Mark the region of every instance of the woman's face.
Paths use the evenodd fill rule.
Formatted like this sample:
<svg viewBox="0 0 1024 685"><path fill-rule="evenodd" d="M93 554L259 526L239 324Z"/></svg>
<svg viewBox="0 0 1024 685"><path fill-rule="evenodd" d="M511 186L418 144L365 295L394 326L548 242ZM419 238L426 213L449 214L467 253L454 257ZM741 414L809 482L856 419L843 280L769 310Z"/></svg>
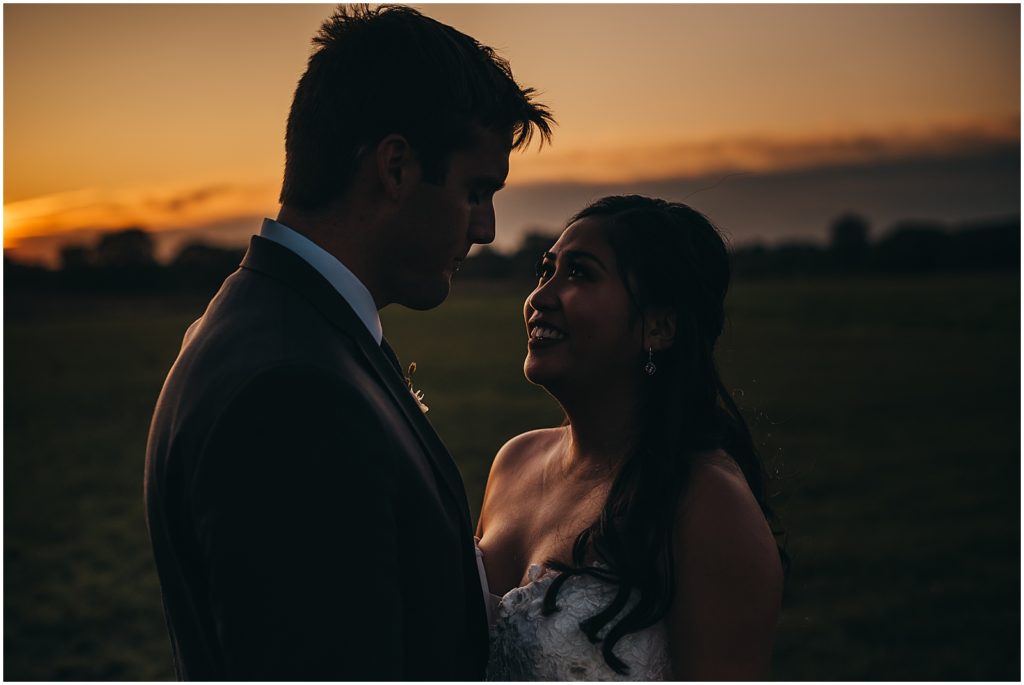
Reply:
<svg viewBox="0 0 1024 685"><path fill-rule="evenodd" d="M589 216L570 225L540 263L537 286L525 302L524 313L528 337L528 351L524 366L525 375L532 382L543 386L557 396L560 390L582 390L590 387L612 389L618 387L620 380L638 375L644 359L639 317L631 317L632 304L621 277L615 255L601 228L604 218Z"/></svg>

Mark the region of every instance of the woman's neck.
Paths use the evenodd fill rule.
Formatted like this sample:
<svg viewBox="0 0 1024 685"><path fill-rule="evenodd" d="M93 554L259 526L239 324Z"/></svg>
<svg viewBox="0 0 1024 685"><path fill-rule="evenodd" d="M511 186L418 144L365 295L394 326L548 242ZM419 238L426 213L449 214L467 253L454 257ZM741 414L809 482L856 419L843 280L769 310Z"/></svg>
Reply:
<svg viewBox="0 0 1024 685"><path fill-rule="evenodd" d="M563 475L594 478L614 474L624 461L635 439L636 412L632 402L623 402L619 394L619 401L611 401L606 397L593 396L584 400L562 405L569 422L566 433L566 443L562 458Z"/></svg>

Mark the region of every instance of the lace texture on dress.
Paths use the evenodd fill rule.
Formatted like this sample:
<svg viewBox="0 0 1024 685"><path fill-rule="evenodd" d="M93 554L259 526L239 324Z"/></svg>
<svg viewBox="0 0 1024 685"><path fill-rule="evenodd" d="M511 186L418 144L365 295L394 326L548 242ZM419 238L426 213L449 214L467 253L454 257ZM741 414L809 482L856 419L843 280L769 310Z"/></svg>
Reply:
<svg viewBox="0 0 1024 685"><path fill-rule="evenodd" d="M670 679L668 647L663 622L624 636L615 645L614 654L630 667L626 675L618 674L606 663L601 652L602 643L591 643L579 624L605 608L613 600L617 589L614 585L588 575L572 576L566 580L557 597L558 611L544 617L542 609L545 595L558 572L533 564L528 570L529 583L512 590L501 598L491 630L490 657L487 670L487 681L646 681ZM602 639L614 624L637 603L635 593L619 616L604 627L598 635Z"/></svg>

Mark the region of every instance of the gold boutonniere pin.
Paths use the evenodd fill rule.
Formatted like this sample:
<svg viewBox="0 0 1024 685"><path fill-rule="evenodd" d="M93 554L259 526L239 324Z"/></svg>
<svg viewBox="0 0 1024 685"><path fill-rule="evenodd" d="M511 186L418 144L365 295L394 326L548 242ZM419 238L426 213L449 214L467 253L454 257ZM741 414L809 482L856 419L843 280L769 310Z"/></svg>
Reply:
<svg viewBox="0 0 1024 685"><path fill-rule="evenodd" d="M424 395L423 391L414 389L413 384L412 377L418 367L415 362L410 363L407 371L406 382L410 393L423 414L427 413L429 411L429 407L423 402Z"/></svg>

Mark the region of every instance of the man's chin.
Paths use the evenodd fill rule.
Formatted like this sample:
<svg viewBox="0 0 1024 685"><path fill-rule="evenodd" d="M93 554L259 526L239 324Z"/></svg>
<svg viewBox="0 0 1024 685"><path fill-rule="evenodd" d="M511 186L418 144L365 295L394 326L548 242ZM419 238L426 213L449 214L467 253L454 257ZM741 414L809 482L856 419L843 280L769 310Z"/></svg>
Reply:
<svg viewBox="0 0 1024 685"><path fill-rule="evenodd" d="M416 288L412 288L403 299L397 302L408 308L419 311L423 311L435 308L444 302L450 293L451 287L450 278L447 274L443 280Z"/></svg>

